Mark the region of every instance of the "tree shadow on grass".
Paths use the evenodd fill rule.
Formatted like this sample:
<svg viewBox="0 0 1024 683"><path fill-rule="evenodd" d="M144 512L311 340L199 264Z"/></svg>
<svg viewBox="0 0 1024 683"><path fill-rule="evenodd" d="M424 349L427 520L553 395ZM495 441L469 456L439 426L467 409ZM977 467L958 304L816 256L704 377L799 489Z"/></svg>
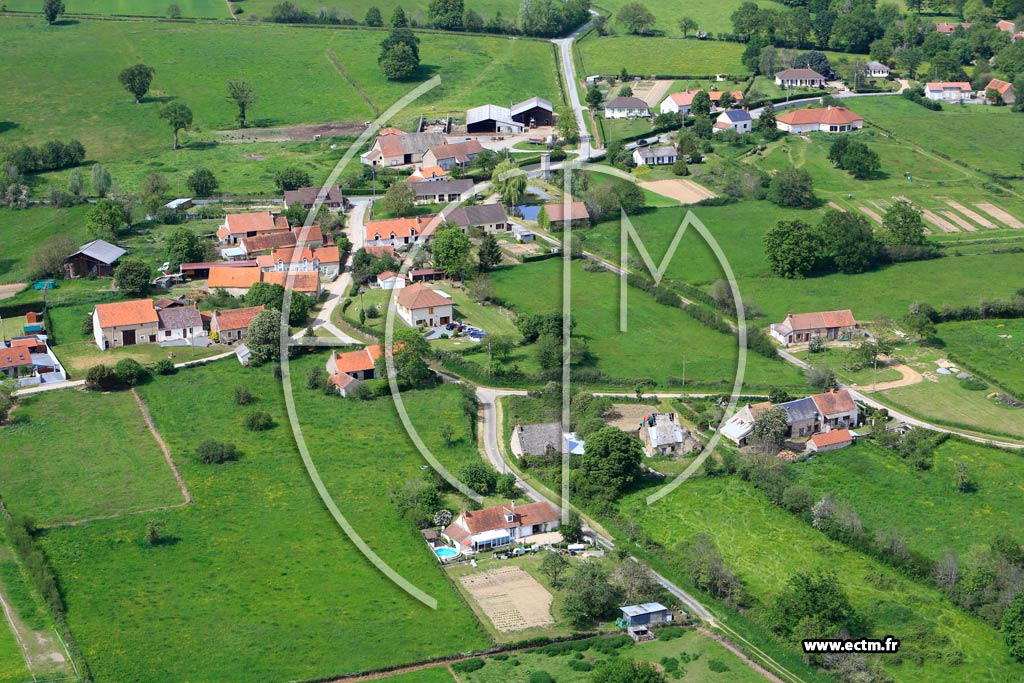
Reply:
<svg viewBox="0 0 1024 683"><path fill-rule="evenodd" d="M162 96L148 96L142 98L142 104L151 102L156 103L165 104L173 101L178 99L178 97L173 95L164 95Z"/></svg>
<svg viewBox="0 0 1024 683"><path fill-rule="evenodd" d="M216 141L198 141L194 142L190 142L186 145L181 146L183 149L196 150L204 150L217 148L221 144Z"/></svg>
<svg viewBox="0 0 1024 683"><path fill-rule="evenodd" d="M0 134L10 131L19 127L18 123L11 121L0 121Z"/></svg>
<svg viewBox="0 0 1024 683"><path fill-rule="evenodd" d="M60 19L53 22L52 26L68 26L80 24L79 20L75 19L63 18L65 19Z"/></svg>

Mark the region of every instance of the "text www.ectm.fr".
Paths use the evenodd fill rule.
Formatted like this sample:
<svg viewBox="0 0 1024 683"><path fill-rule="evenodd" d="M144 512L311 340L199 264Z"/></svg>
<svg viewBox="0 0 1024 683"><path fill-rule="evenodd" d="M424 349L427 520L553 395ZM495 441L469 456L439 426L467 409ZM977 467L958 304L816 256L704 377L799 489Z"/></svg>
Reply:
<svg viewBox="0 0 1024 683"><path fill-rule="evenodd" d="M807 639L802 641L803 649L806 654L823 653L897 653L901 641L892 636L887 636L883 639Z"/></svg>

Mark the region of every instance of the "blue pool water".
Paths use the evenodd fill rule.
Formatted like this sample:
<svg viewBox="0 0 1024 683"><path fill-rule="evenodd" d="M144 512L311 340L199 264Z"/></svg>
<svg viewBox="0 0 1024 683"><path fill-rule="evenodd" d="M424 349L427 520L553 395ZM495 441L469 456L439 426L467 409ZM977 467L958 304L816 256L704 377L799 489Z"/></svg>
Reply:
<svg viewBox="0 0 1024 683"><path fill-rule="evenodd" d="M458 551L452 548L446 547L440 547L434 549L434 553L441 559L450 559L458 555Z"/></svg>
<svg viewBox="0 0 1024 683"><path fill-rule="evenodd" d="M534 221L536 220L541 208L539 205L520 205L516 207L524 219Z"/></svg>

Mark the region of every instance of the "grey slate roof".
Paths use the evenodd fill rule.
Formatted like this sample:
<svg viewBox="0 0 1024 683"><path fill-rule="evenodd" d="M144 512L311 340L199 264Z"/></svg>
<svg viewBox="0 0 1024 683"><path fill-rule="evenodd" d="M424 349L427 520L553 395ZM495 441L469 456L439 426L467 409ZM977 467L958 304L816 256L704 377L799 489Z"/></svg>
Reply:
<svg viewBox="0 0 1024 683"><path fill-rule="evenodd" d="M179 329L191 327L195 327L202 328L202 320L199 311L194 307L180 307L176 306L174 307L157 309L160 329Z"/></svg>
<svg viewBox="0 0 1024 683"><path fill-rule="evenodd" d="M311 204L321 195L322 187L302 187L295 190L288 190L284 192L284 199L286 204L290 206L292 203ZM328 188L327 193L323 193L323 199L324 203L337 202L343 202L343 196L340 186L334 184Z"/></svg>
<svg viewBox="0 0 1024 683"><path fill-rule="evenodd" d="M411 133L395 136L387 136L397 138L400 147L403 154L422 155L431 147L445 144L446 140L445 135L440 132L421 132L419 133Z"/></svg>
<svg viewBox="0 0 1024 683"><path fill-rule="evenodd" d="M425 182L410 183L414 189L417 198L425 197L440 194L462 194L472 189L473 185L472 179L464 178L466 179L440 180Z"/></svg>
<svg viewBox="0 0 1024 683"><path fill-rule="evenodd" d="M551 102L545 99L538 97L534 97L515 104L511 108L510 113L514 116L520 113L536 107L543 108L553 112L553 106Z"/></svg>
<svg viewBox="0 0 1024 683"><path fill-rule="evenodd" d="M445 220L449 223L462 227L476 226L499 223L506 223L508 219L505 209L501 204L478 204L480 205L459 206L444 214Z"/></svg>
<svg viewBox="0 0 1024 683"><path fill-rule="evenodd" d="M869 61L866 65L869 70L883 70L888 71L890 70L888 66L879 62L875 61Z"/></svg>
<svg viewBox="0 0 1024 683"><path fill-rule="evenodd" d="M616 97L604 103L605 109L649 109L648 105L644 100L634 97Z"/></svg>
<svg viewBox="0 0 1024 683"><path fill-rule="evenodd" d="M671 146L655 146L651 147L640 147L636 149L642 159L652 159L660 157L676 157L677 153L675 148Z"/></svg>
<svg viewBox="0 0 1024 683"><path fill-rule="evenodd" d="M825 80L824 76L813 70L808 68L791 68L775 73L775 77L784 80Z"/></svg>
<svg viewBox="0 0 1024 683"><path fill-rule="evenodd" d="M816 420L818 413L817 408L813 400L809 397L799 399L779 404L783 408L787 411L789 418L789 423L811 420Z"/></svg>
<svg viewBox="0 0 1024 683"><path fill-rule="evenodd" d="M741 109L736 110L727 110L723 112L728 119L733 123L747 121L751 121L752 119L748 111Z"/></svg>
<svg viewBox="0 0 1024 683"><path fill-rule="evenodd" d="M126 250L101 239L97 239L82 246L75 253L71 254L68 258L81 254L108 265L112 264L125 254Z"/></svg>
<svg viewBox="0 0 1024 683"><path fill-rule="evenodd" d="M532 455L544 455L549 447L559 452L562 450L563 434L560 422L532 424L523 425L518 429L523 452Z"/></svg>

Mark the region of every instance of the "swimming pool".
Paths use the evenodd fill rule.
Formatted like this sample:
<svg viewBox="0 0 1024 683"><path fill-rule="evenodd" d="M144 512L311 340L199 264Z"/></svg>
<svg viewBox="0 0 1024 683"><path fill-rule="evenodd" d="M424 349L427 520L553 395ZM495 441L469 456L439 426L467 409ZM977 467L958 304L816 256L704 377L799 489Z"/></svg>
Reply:
<svg viewBox="0 0 1024 683"><path fill-rule="evenodd" d="M434 552L437 557L442 560L449 559L456 557L459 553L458 551L452 548L448 547L439 547L434 549Z"/></svg>
<svg viewBox="0 0 1024 683"><path fill-rule="evenodd" d="M519 205L517 208L521 216L526 220L536 221L541 208L539 205Z"/></svg>

